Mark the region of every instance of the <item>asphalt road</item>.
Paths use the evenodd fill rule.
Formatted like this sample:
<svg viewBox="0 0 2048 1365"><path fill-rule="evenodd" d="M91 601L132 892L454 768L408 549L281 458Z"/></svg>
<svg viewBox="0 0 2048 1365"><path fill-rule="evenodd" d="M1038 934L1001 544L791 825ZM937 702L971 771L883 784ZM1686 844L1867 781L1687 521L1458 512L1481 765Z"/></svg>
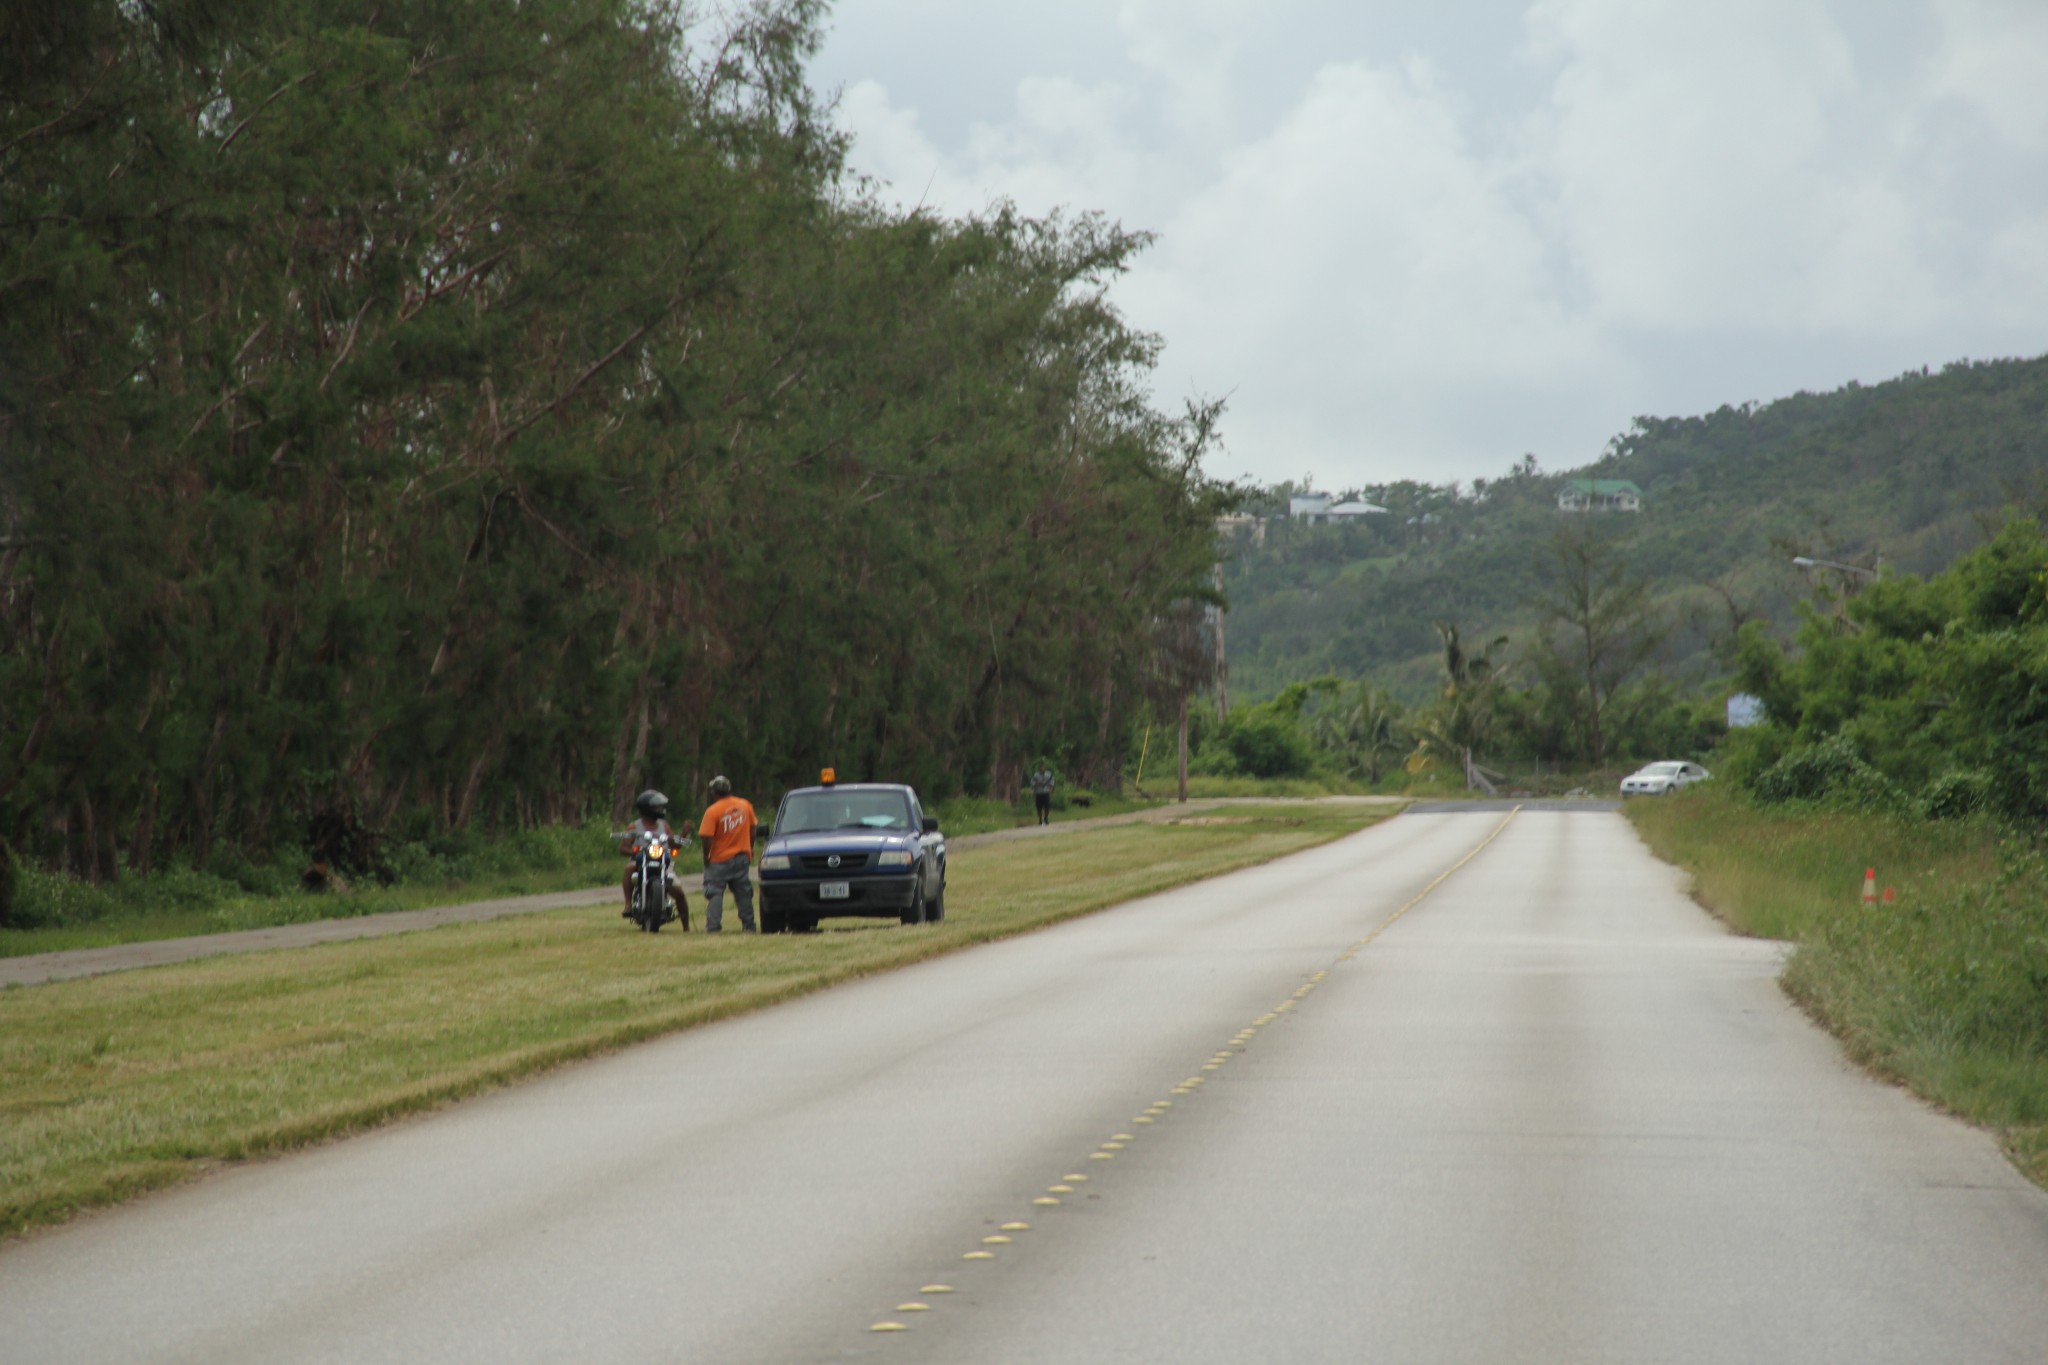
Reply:
<svg viewBox="0 0 2048 1365"><path fill-rule="evenodd" d="M1251 1362L2028 1362L2048 1355L2048 1198L2015 1176L1987 1138L1857 1074L1776 990L1777 949L1722 933L1612 813L1415 813L1298 857L645 1046L345 1143L242 1169L0 1249L0 1356L9 1361Z"/></svg>

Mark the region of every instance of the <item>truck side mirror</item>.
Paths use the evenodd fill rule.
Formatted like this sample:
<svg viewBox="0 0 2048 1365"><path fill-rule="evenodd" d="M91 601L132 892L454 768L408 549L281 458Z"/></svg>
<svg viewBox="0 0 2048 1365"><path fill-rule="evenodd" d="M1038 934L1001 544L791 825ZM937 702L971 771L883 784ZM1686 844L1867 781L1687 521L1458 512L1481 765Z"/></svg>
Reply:
<svg viewBox="0 0 2048 1365"><path fill-rule="evenodd" d="M935 834L940 832L938 820L936 816L929 814L924 814L922 821L922 832L929 834Z"/></svg>

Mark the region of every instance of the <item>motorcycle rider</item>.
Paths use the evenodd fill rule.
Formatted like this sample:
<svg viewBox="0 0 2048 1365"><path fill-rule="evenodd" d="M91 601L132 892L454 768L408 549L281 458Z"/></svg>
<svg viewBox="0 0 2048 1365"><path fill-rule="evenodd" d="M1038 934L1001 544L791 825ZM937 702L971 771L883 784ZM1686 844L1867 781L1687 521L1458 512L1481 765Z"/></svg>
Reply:
<svg viewBox="0 0 2048 1365"><path fill-rule="evenodd" d="M634 803L639 819L620 842L620 852L630 859L638 850L642 836L664 834L675 840L678 848L686 842L677 837L667 819L668 798L658 790L649 789L639 794ZM673 876L674 862L672 857L667 864L669 894L675 906L684 932L689 928L688 908L683 889ZM621 880L625 900L624 917L631 919L633 912L633 868L630 861Z"/></svg>

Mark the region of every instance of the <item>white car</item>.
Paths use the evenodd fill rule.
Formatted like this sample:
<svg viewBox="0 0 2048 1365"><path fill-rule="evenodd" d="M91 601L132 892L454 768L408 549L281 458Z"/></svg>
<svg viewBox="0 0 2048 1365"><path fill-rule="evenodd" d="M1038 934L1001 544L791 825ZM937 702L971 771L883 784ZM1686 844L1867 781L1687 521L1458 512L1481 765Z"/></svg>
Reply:
<svg viewBox="0 0 2048 1365"><path fill-rule="evenodd" d="M1711 773L1697 764L1675 761L1663 761L1650 764L1621 780L1620 791L1623 797L1638 795L1667 795L1691 784L1709 779Z"/></svg>

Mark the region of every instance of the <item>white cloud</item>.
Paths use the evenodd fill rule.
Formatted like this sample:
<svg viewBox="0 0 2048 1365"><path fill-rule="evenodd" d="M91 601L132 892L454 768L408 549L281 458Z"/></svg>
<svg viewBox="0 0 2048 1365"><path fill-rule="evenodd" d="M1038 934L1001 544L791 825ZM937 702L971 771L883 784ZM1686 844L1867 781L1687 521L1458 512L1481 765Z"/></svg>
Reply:
<svg viewBox="0 0 2048 1365"><path fill-rule="evenodd" d="M1941 31L1941 43L1930 65L1928 88L1933 97L1951 99L1977 110L2006 141L2022 149L2039 151L2048 146L2048 7L2035 0L1934 0L1933 9Z"/></svg>
<svg viewBox="0 0 2048 1365"><path fill-rule="evenodd" d="M1228 157L1221 180L1195 197L1168 223L1156 259L1138 270L1129 295L1139 317L1158 317L1169 341L1165 371L1211 393L1235 387L1232 448L1248 457L1257 443L1306 445L1282 460L1313 458L1314 444L1301 441L1298 414L1342 410L1345 457L1383 478L1420 459L1502 468L1519 452L1505 439L1488 455L1490 416L1476 398L1475 375L1504 392L1584 387L1613 362L1590 331L1560 306L1541 241L1489 166L1468 147L1458 119L1424 67L1392 72L1347 64L1324 69L1279 128Z"/></svg>
<svg viewBox="0 0 2048 1365"><path fill-rule="evenodd" d="M1008 197L1029 213L1092 208L1162 237L1117 291L1133 322L1166 336L1160 397L1231 393L1231 462L1273 479L1313 469L1331 485L1496 473L1525 450L1552 466L1583 464L1638 413L1699 411L1819 385L1890 377L1863 368L2048 350L2048 0L1452 0L1431 8L1325 0L1120 0L1114 8L1057 0L1060 33L944 0L882 0L839 13L837 26L873 23L853 49L889 80L849 79L841 116L856 136L855 165L892 182L896 199L966 214Z"/></svg>
<svg viewBox="0 0 2048 1365"><path fill-rule="evenodd" d="M2013 220L1991 238L1986 247L1987 276L2002 286L1988 293L1984 313L2017 332L2032 330L2038 336L2048 298L2048 211Z"/></svg>
<svg viewBox="0 0 2048 1365"><path fill-rule="evenodd" d="M1529 16L1535 51L1558 61L1552 106L1537 118L1546 181L1554 193L1574 263L1603 322L1647 332L1761 326L1795 331L1913 325L1937 310L1939 291L1920 260L1911 207L1881 167L1873 169L1870 144L1882 131L1862 127L1852 115L1862 94L1852 47L1818 0L1725 0L1713 5L1633 0L1543 0Z"/></svg>

